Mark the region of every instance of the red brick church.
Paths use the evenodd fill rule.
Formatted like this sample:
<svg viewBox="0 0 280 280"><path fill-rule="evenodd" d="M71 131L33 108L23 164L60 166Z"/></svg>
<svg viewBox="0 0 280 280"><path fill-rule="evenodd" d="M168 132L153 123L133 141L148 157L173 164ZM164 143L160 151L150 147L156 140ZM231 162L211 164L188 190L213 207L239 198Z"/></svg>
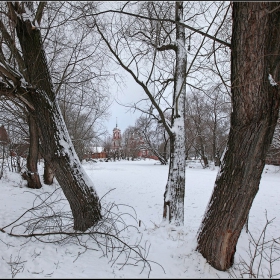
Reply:
<svg viewBox="0 0 280 280"><path fill-rule="evenodd" d="M116 122L116 126L113 130L113 134L111 146L111 150L116 152L120 152L122 148L122 142L121 144L122 139L121 134L121 130L117 127L117 123Z"/></svg>
<svg viewBox="0 0 280 280"><path fill-rule="evenodd" d="M127 135L127 139L123 139L126 141L123 141L121 133L121 131L118 127L117 123L116 122L116 126L113 130L113 135L111 145L111 151L113 154L123 158L149 158L157 160L158 158L151 153L145 146L145 144L143 138L136 133L131 133Z"/></svg>
<svg viewBox="0 0 280 280"><path fill-rule="evenodd" d="M128 138L128 143L127 147L128 153L134 157L141 158L149 158L157 160L159 159L153 154L151 152L148 148L147 150L146 144L142 136L134 132L135 133L130 133L129 137Z"/></svg>

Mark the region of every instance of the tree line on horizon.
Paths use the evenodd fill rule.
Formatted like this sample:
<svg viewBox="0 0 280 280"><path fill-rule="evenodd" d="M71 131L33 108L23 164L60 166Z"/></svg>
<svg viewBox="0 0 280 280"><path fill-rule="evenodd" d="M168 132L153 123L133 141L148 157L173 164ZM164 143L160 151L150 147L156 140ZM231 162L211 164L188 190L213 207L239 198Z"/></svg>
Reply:
<svg viewBox="0 0 280 280"><path fill-rule="evenodd" d="M169 162L168 178L163 196L163 221L176 226L184 226L185 181L185 158L194 151L200 156L206 166L209 158L219 160L219 169L212 194L198 233L196 250L201 253L210 265L219 270L227 270L233 265L237 241L249 215L250 208L257 193L268 150L272 142L279 115L280 97L279 87L280 75L280 2L190 2L181 1L169 2L117 2L108 10L106 3L94 2L1 2L0 31L1 36L0 67L1 122L8 125L15 140L27 136L29 144L26 179L30 188L41 188L37 166L39 153L45 161L44 182L51 185L55 176L70 206L74 220L73 230L84 232L102 221L102 206L93 182L89 181L80 161L83 150L93 139L104 136L102 120L106 117L111 100L108 85L112 80L121 85L122 79L119 69L125 71L143 90L146 96L130 108L141 111L143 117L138 119L135 128L147 138L157 136L162 143L168 142L168 154L165 159Z"/></svg>

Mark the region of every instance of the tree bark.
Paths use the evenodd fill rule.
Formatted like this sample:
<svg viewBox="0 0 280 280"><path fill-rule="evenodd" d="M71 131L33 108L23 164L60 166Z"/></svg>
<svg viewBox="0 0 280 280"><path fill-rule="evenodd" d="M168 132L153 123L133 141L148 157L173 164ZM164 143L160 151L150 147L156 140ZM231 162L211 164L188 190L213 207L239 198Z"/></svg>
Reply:
<svg viewBox="0 0 280 280"><path fill-rule="evenodd" d="M173 134L170 138L170 158L168 179L164 196L163 220L168 220L172 225L181 226L184 224L184 208L185 186L185 127L184 123L185 117L186 81L186 66L187 60L185 46L185 28L178 24L176 26L176 39L177 43L176 54L176 62L175 77L173 101L172 124L172 132ZM177 22L181 21L183 17L183 2L176 2L175 13L175 17Z"/></svg>
<svg viewBox="0 0 280 280"><path fill-rule="evenodd" d="M114 40L107 40L106 30L102 30L97 21L95 21L95 25L102 39L119 64L123 67L144 90L155 109L159 113L159 117L163 124L170 138L170 156L169 173L164 195L163 216L163 222L168 221L168 223L179 226L184 224L184 207L185 185L185 129L184 125L185 113L186 87L186 70L187 56L185 46L185 29L183 25L183 1L179 1L175 3L176 37L176 42L166 45L156 46L157 51L175 50L176 54L176 61L174 79L174 86L171 122L164 116L164 112L160 107L160 102L158 103L157 97L151 93L147 86L151 80L149 76L145 83L139 79L141 70L133 72L131 68L131 62L127 65L121 58L119 50L119 34L116 39L112 33ZM141 66L138 62L138 54L133 57L134 64L140 70ZM126 32L121 35L122 38L126 38L127 42L131 42L129 36ZM133 161L132 147L131 145L129 153ZM117 46L110 45L115 39ZM142 58L145 53L141 53ZM128 49L132 48L128 45Z"/></svg>
<svg viewBox="0 0 280 280"><path fill-rule="evenodd" d="M39 176L37 167L39 150L39 137L37 128L36 123L32 115L30 114L29 113L28 120L30 141L29 146L29 152L27 158L27 168L28 170L22 174L23 179L27 180L28 186L29 188L38 189L42 187Z"/></svg>
<svg viewBox="0 0 280 280"><path fill-rule="evenodd" d="M44 163L44 172L43 177L44 179L44 183L48 185L52 185L53 183L54 177L54 173L49 163L45 160Z"/></svg>
<svg viewBox="0 0 280 280"><path fill-rule="evenodd" d="M98 196L91 181L85 172L77 156L70 138L59 107L54 91L42 43L40 30L31 23L29 18L25 18L21 15L22 11L17 10L16 31L20 43L28 77L28 83L32 85L27 96L26 96L35 109L32 113L36 122L39 133L44 158L51 167L70 205L74 220L74 230L84 231L98 222L101 218L101 208ZM16 6L10 3L10 8L13 7L16 11Z"/></svg>
<svg viewBox="0 0 280 280"><path fill-rule="evenodd" d="M233 24L231 61L232 103L233 109L231 117L231 125L228 142L216 180L214 190L204 216L198 235L198 243L197 250L206 258L208 263L216 269L224 271L232 266L236 249L236 245L254 199L258 191L261 177L265 163L266 154L272 139L278 116L280 98L279 87L280 73L279 69L280 55L280 13L279 2L233 2Z"/></svg>
<svg viewBox="0 0 280 280"><path fill-rule="evenodd" d="M0 180L3 176L4 163L5 151L5 146L3 143L2 148L2 159L0 173Z"/></svg>

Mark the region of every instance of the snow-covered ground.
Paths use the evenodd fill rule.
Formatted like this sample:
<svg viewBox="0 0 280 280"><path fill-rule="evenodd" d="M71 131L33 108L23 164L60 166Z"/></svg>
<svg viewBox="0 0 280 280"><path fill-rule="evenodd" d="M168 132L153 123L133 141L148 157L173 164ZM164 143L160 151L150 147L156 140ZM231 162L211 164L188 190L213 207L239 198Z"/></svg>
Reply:
<svg viewBox="0 0 280 280"><path fill-rule="evenodd" d="M243 265L250 264L249 249L250 235L243 230L239 239L235 256L235 267L232 271L223 272L216 270L206 263L205 259L196 250L196 234L206 207L212 192L218 168L212 167L204 170L198 162L188 162L186 172L185 226L177 228L162 223L163 198L168 172L168 166L163 166L152 160L142 160L140 161L92 162L83 163L84 168L93 182L103 205L114 203L119 206L113 209L126 214L121 217L126 224L135 226L124 231L123 235L130 244L134 244L139 241L148 260L150 260L151 271L147 265L143 270L143 263L129 259L127 264L123 266L124 253L116 260L116 253L112 260L110 254L106 258L101 250L87 250L81 245L68 243L64 244L43 243L33 238L18 237L8 236L11 228L25 219L26 215L10 226L5 227L17 219L27 210L41 203L41 199L45 197L59 187L57 183L53 186L44 185L40 190L34 190L28 189L19 174L5 171L4 177L0 180L0 228L4 228L5 233L0 231L0 278L149 278L223 278L242 277L238 273L245 270L241 264L243 259ZM274 218L273 222L267 226L265 241L280 237L280 219L279 208L280 186L280 167L266 165L261 181L260 188L250 212L249 225L249 230L254 240L258 239L266 223L266 219L270 220ZM262 267L264 271L259 271L258 276L270 277L265 267L269 269L269 264L265 259L263 253ZM280 273L280 262L274 262L272 273ZM19 234L26 234L22 226L14 227L13 232ZM258 260L253 268L257 274ZM38 167L42 175L43 162ZM251 244L251 254L255 252ZM61 192L59 188L54 194ZM61 200L61 205L66 203ZM66 205L63 210L68 210Z"/></svg>

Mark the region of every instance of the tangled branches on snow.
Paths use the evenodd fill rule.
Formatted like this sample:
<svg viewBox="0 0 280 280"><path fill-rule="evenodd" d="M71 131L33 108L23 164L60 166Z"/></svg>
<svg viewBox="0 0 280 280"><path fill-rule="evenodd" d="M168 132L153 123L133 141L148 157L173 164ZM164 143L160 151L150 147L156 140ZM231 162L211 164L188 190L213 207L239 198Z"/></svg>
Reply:
<svg viewBox="0 0 280 280"><path fill-rule="evenodd" d="M266 212L266 221L265 225L260 234L258 238L254 238L249 230L245 232L249 234L249 248L247 252L250 259L246 260L240 256L239 262L235 264L233 268L230 269L229 273L232 278L278 278L280 274L279 266L280 258L280 237L267 240L266 235L268 226L272 223L274 219L268 220ZM273 270L277 269L277 271Z"/></svg>
<svg viewBox="0 0 280 280"><path fill-rule="evenodd" d="M164 270L162 266L156 262L147 259L151 245L142 241L142 237L137 226L131 225L134 223L137 225L137 217L134 209L127 205L118 205L114 203L103 203L102 210L102 220L93 227L84 232L77 231L73 230L73 218L67 201L63 195L60 188L57 188L51 193L46 192L36 196L33 202L33 207L25 211L21 216L11 223L0 229L3 232L7 232L10 236L27 238L27 242L37 240L44 243L53 243L62 245L69 244L75 244L83 247L84 251L78 255L76 259L82 254L89 250L101 251L103 255L108 258L112 266L118 261L121 269L126 265L137 265L142 264L141 274L146 268L150 276L151 268L151 263L157 264ZM137 236L136 240L132 241L129 239L133 234ZM125 212L120 212L120 208L124 208L129 209Z"/></svg>

